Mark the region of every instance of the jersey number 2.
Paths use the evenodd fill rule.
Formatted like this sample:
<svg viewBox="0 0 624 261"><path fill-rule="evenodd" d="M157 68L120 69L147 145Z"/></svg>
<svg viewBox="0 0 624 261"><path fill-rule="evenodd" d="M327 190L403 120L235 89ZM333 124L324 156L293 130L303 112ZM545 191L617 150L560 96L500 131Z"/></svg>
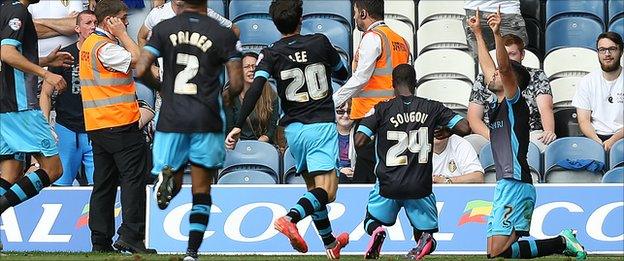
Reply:
<svg viewBox="0 0 624 261"><path fill-rule="evenodd" d="M179 65L183 65L186 67L176 75L174 84L174 88L173 92L176 94L189 95L193 95L197 94L197 84L189 83L188 81L195 77L198 72L199 66L199 61L197 56L183 53L178 53L176 59L176 63Z"/></svg>
<svg viewBox="0 0 624 261"><path fill-rule="evenodd" d="M408 164L408 158L406 155L402 155L408 148L410 152L418 154L418 163L424 164L428 162L428 156L431 149L431 145L428 141L428 127L422 127L417 130L413 130L408 133L401 131L387 131L387 140L398 141L398 143L388 149L386 156L386 166L390 167L406 165Z"/></svg>
<svg viewBox="0 0 624 261"><path fill-rule="evenodd" d="M305 72L298 68L295 68L283 71L280 74L282 80L294 79L286 88L285 93L287 100L297 102L307 102L311 98L314 100L318 100L326 97L328 93L328 82L326 76L326 71L324 65L320 63L317 63L306 66ZM308 92L297 92L302 88L304 84L307 84Z"/></svg>

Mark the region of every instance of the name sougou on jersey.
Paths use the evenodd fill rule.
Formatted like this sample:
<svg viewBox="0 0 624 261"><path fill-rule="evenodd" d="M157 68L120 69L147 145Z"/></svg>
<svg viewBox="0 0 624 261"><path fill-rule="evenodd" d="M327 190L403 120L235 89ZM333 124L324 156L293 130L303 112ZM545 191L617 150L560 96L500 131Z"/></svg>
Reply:
<svg viewBox="0 0 624 261"><path fill-rule="evenodd" d="M161 22L154 27L151 38L145 48L158 57L162 56L164 71L161 95L163 101L156 128L160 132L222 132L225 125L221 100L222 86L219 77L225 63L233 59L240 59L242 55L237 47L238 39L231 30L222 27L214 20L202 14L185 12L175 17Z"/></svg>
<svg viewBox="0 0 624 261"><path fill-rule="evenodd" d="M399 96L376 105L372 114L361 121L358 131L364 133L370 137L375 136L376 155L377 159L375 170L380 187L380 195L393 199L410 199L426 197L432 193L432 171L433 137L434 130L441 126L453 127L463 118L439 102L417 97Z"/></svg>
<svg viewBox="0 0 624 261"><path fill-rule="evenodd" d="M532 183L532 179L529 166L527 160L530 127L529 122L529 110L526 102L518 89L515 97L512 99L505 98L501 103L494 103L490 105L489 115L490 141L491 139L493 157L495 164L497 181L504 178L511 178L528 183Z"/></svg>
<svg viewBox="0 0 624 261"><path fill-rule="evenodd" d="M26 7L18 1L3 1L0 10L0 21L1 25L0 30L0 45L5 46L14 46L26 59L35 64L39 64L38 53L37 36L31 16ZM31 109L38 109L39 105L37 97L38 88L36 75L24 72L4 62L0 63L0 113L23 111Z"/></svg>
<svg viewBox="0 0 624 261"><path fill-rule="evenodd" d="M325 122L335 122L334 104L332 99L331 74L342 67L340 56L326 37L321 34L313 34L309 35L296 35L281 39L269 47L262 50L259 59L259 63L256 69L256 77L261 76L267 78L271 76L277 81L277 88L284 114L280 120L280 125L285 126L293 122L298 122L306 124Z"/></svg>

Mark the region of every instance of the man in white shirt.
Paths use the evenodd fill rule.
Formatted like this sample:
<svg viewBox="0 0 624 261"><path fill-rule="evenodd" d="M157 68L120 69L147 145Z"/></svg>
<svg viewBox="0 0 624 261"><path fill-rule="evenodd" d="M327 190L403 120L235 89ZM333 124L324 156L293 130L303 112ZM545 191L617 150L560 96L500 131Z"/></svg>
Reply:
<svg viewBox="0 0 624 261"><path fill-rule="evenodd" d="M461 183L484 183L484 171L474 149L468 141L457 135L453 135L448 138L440 140L434 138L433 171L433 183L442 183L446 184Z"/></svg>
<svg viewBox="0 0 624 261"><path fill-rule="evenodd" d="M578 122L582 133L587 137L603 145L606 151L609 151L613 144L624 137L623 125L624 121L624 82L622 72L621 60L623 51L623 43L622 38L618 33L612 32L607 32L599 35L597 41L598 58L602 69L595 71L583 77L580 81L575 95L572 101L572 105L577 108Z"/></svg>
<svg viewBox="0 0 624 261"><path fill-rule="evenodd" d="M42 57L49 55L55 48L63 48L77 41L76 31L74 31L75 23L75 16L84 9L81 1L74 1L50 0L48 1L41 1L36 4L30 5L28 9L32 16L38 33L39 56Z"/></svg>

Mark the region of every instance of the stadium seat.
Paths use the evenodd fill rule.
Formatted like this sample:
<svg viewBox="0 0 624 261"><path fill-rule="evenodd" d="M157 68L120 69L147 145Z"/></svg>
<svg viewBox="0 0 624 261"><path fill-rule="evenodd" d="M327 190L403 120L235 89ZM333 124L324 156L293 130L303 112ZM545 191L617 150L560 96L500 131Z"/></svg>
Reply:
<svg viewBox="0 0 624 261"><path fill-rule="evenodd" d="M440 49L428 51L422 54L416 59L415 66L419 82L428 80L441 79L457 79L474 82L475 74L475 62L471 55L466 52L450 49Z"/></svg>
<svg viewBox="0 0 624 261"><path fill-rule="evenodd" d="M351 31L352 25L352 6L350 0L307 0L303 2L303 20L310 18L320 17L324 18L328 18L339 21L347 26Z"/></svg>
<svg viewBox="0 0 624 261"><path fill-rule="evenodd" d="M232 22L236 22L250 16L255 17L261 16L270 19L269 14L269 9L271 2L270 0L231 0L229 4L229 18ZM241 37L244 31L241 29Z"/></svg>
<svg viewBox="0 0 624 261"><path fill-rule="evenodd" d="M227 150L222 172L221 170L219 177L221 177L227 173L239 170L255 170L267 173L277 178L279 171L279 152L274 146L268 143L251 140L245 140L239 142L234 150Z"/></svg>
<svg viewBox="0 0 624 261"><path fill-rule="evenodd" d="M417 31L417 53L420 54L429 50L436 49L458 49L468 51L468 46L463 26L461 20L445 19L439 19L423 24Z"/></svg>
<svg viewBox="0 0 624 261"><path fill-rule="evenodd" d="M613 169L612 169L605 174L602 179L602 183L624 183L624 167L618 167Z"/></svg>
<svg viewBox="0 0 624 261"><path fill-rule="evenodd" d="M281 38L281 34L270 19L260 18L248 18L235 22L241 31L240 40L244 49L247 51L252 51L259 52L263 48L273 43Z"/></svg>
<svg viewBox="0 0 624 261"><path fill-rule="evenodd" d="M305 184L305 182L302 176L301 175L297 175L295 167L295 163L296 164L292 155L290 152L290 148L287 148L284 153L283 158L283 169L282 182L285 184Z"/></svg>
<svg viewBox="0 0 624 261"><path fill-rule="evenodd" d="M450 1L426 0L422 0L418 2L418 25L419 27L431 21L439 19L450 19L461 20L465 18L464 1Z"/></svg>
<svg viewBox="0 0 624 261"><path fill-rule="evenodd" d="M481 164L485 171L484 175L485 183L496 183L496 173L495 164L493 156L490 142L482 147L479 153L479 157ZM535 144L529 143L529 150L527 156L533 182L534 183L538 183L541 181L540 174L540 159L539 149Z"/></svg>
<svg viewBox="0 0 624 261"><path fill-rule="evenodd" d="M543 24L543 21L542 8L540 0L522 0L521 2L520 0L521 6L521 13L523 17L527 20L527 18L532 19L538 21L538 24Z"/></svg>
<svg viewBox="0 0 624 261"><path fill-rule="evenodd" d="M462 137L469 142L472 146L477 154L479 155L480 152L483 147L484 146L490 142L482 136L478 134L472 134Z"/></svg>
<svg viewBox="0 0 624 261"><path fill-rule="evenodd" d="M222 16L226 17L225 6L223 1L221 0L208 0L208 7Z"/></svg>
<svg viewBox="0 0 624 261"><path fill-rule="evenodd" d="M339 21L323 18L308 18L302 22L301 34L307 34L320 33L325 35L339 52L345 56L346 56L348 62L351 53L349 40L350 29L344 26Z"/></svg>
<svg viewBox="0 0 624 261"><path fill-rule="evenodd" d="M412 32L417 28L416 23L415 15L416 15L415 9L415 5L414 1L396 0L384 0L384 6L385 20L390 19L400 21L409 25L410 25Z"/></svg>
<svg viewBox="0 0 624 261"><path fill-rule="evenodd" d="M300 175L294 172L290 172L292 173L287 173L284 177L284 184L305 184L305 180L304 180L303 176Z"/></svg>
<svg viewBox="0 0 624 261"><path fill-rule="evenodd" d="M525 21L525 26L527 33L528 39L528 43L525 43L525 49L531 49L540 50L536 53L539 53L543 57L543 43L542 39L543 35L542 32L544 31L537 20L529 19Z"/></svg>
<svg viewBox="0 0 624 261"><path fill-rule="evenodd" d="M624 1L620 0L609 0L608 3L608 16L609 24L612 24L615 19L624 17Z"/></svg>
<svg viewBox="0 0 624 261"><path fill-rule="evenodd" d="M609 159L610 165L608 166L612 169L618 167L623 167L624 165L624 139L620 139L622 140L617 141L612 147L609 153Z"/></svg>
<svg viewBox="0 0 624 261"><path fill-rule="evenodd" d="M603 32L604 28L603 24L595 20L583 17L563 17L551 22L546 28L545 41L545 45L546 54L558 49L568 47L582 47L595 50L595 40L598 35ZM558 2L565 2L563 1L555 1Z"/></svg>
<svg viewBox="0 0 624 261"><path fill-rule="evenodd" d="M277 182L276 178L272 175L262 171L252 170L237 170L224 174L218 179L217 184L276 184Z"/></svg>
<svg viewBox="0 0 624 261"><path fill-rule="evenodd" d="M530 51L525 49L525 57L522 62L522 66L533 68L537 68L537 69L541 68L539 59L534 53ZM496 50L493 50L489 52L496 65L497 65ZM482 73L482 69L479 65L479 73Z"/></svg>
<svg viewBox="0 0 624 261"><path fill-rule="evenodd" d="M407 24L403 22L397 20L391 19L386 19L385 21L388 26L407 41L410 46L410 51L413 55L415 49L414 42L414 32L412 28ZM352 31L353 47L353 58L357 50L362 37L363 37L363 33L356 28Z"/></svg>
<svg viewBox="0 0 624 261"><path fill-rule="evenodd" d="M600 65L598 60L596 51L584 48L563 48L552 52L547 55L544 60L544 71L551 81L552 80L564 77L581 77L595 70L600 69Z"/></svg>
<svg viewBox="0 0 624 261"><path fill-rule="evenodd" d="M585 16L598 21L605 25L605 6L603 1L569 1L551 0L546 2L546 25L550 24L556 20L563 17L574 16Z"/></svg>
<svg viewBox="0 0 624 261"><path fill-rule="evenodd" d="M577 118L576 108L572 107L566 107L564 108L558 108L554 111L555 125L555 133L559 138L564 137L574 137L583 136L578 123Z"/></svg>
<svg viewBox="0 0 624 261"><path fill-rule="evenodd" d="M620 17L621 18L616 19L610 23L609 30L610 31L616 32L620 34L620 35L624 35L624 16Z"/></svg>
<svg viewBox="0 0 624 261"><path fill-rule="evenodd" d="M550 83L553 99L553 104L555 108L566 107L570 106L572 99L576 93L577 85L582 77L566 77L564 78L560 78L550 81Z"/></svg>
<svg viewBox="0 0 624 261"><path fill-rule="evenodd" d="M586 137L564 137L553 141L546 149L544 156L545 181L548 183L597 183L601 182L602 176L602 171L593 172L588 170L573 170L563 169L559 164L560 161L568 159L573 160L594 160L605 165L605 153L602 145Z"/></svg>
<svg viewBox="0 0 624 261"><path fill-rule="evenodd" d="M472 86L469 82L455 79L441 79L439 80L434 80L426 81L419 85L416 91L418 97L426 98L444 103L448 107L452 109L456 109L460 107L464 109L468 108L469 99L472 88Z"/></svg>

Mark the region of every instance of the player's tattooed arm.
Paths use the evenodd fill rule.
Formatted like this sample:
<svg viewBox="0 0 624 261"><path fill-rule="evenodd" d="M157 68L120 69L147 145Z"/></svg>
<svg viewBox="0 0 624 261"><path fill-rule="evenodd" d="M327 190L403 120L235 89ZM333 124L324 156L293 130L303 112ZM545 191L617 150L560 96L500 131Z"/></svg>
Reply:
<svg viewBox="0 0 624 261"><path fill-rule="evenodd" d="M514 98L518 89L518 85L516 82L514 74L512 70L507 51L500 30L502 20L500 10L500 5L499 5L496 13L490 14L488 17L488 24L492 30L494 35L495 42L496 48L496 55L498 63L498 68L505 95L509 99Z"/></svg>
<svg viewBox="0 0 624 261"><path fill-rule="evenodd" d="M158 91L161 89L161 83L156 77L151 69L151 67L154 62L156 58L153 54L146 50L142 50L139 59L137 63L136 68L137 77L148 87Z"/></svg>

